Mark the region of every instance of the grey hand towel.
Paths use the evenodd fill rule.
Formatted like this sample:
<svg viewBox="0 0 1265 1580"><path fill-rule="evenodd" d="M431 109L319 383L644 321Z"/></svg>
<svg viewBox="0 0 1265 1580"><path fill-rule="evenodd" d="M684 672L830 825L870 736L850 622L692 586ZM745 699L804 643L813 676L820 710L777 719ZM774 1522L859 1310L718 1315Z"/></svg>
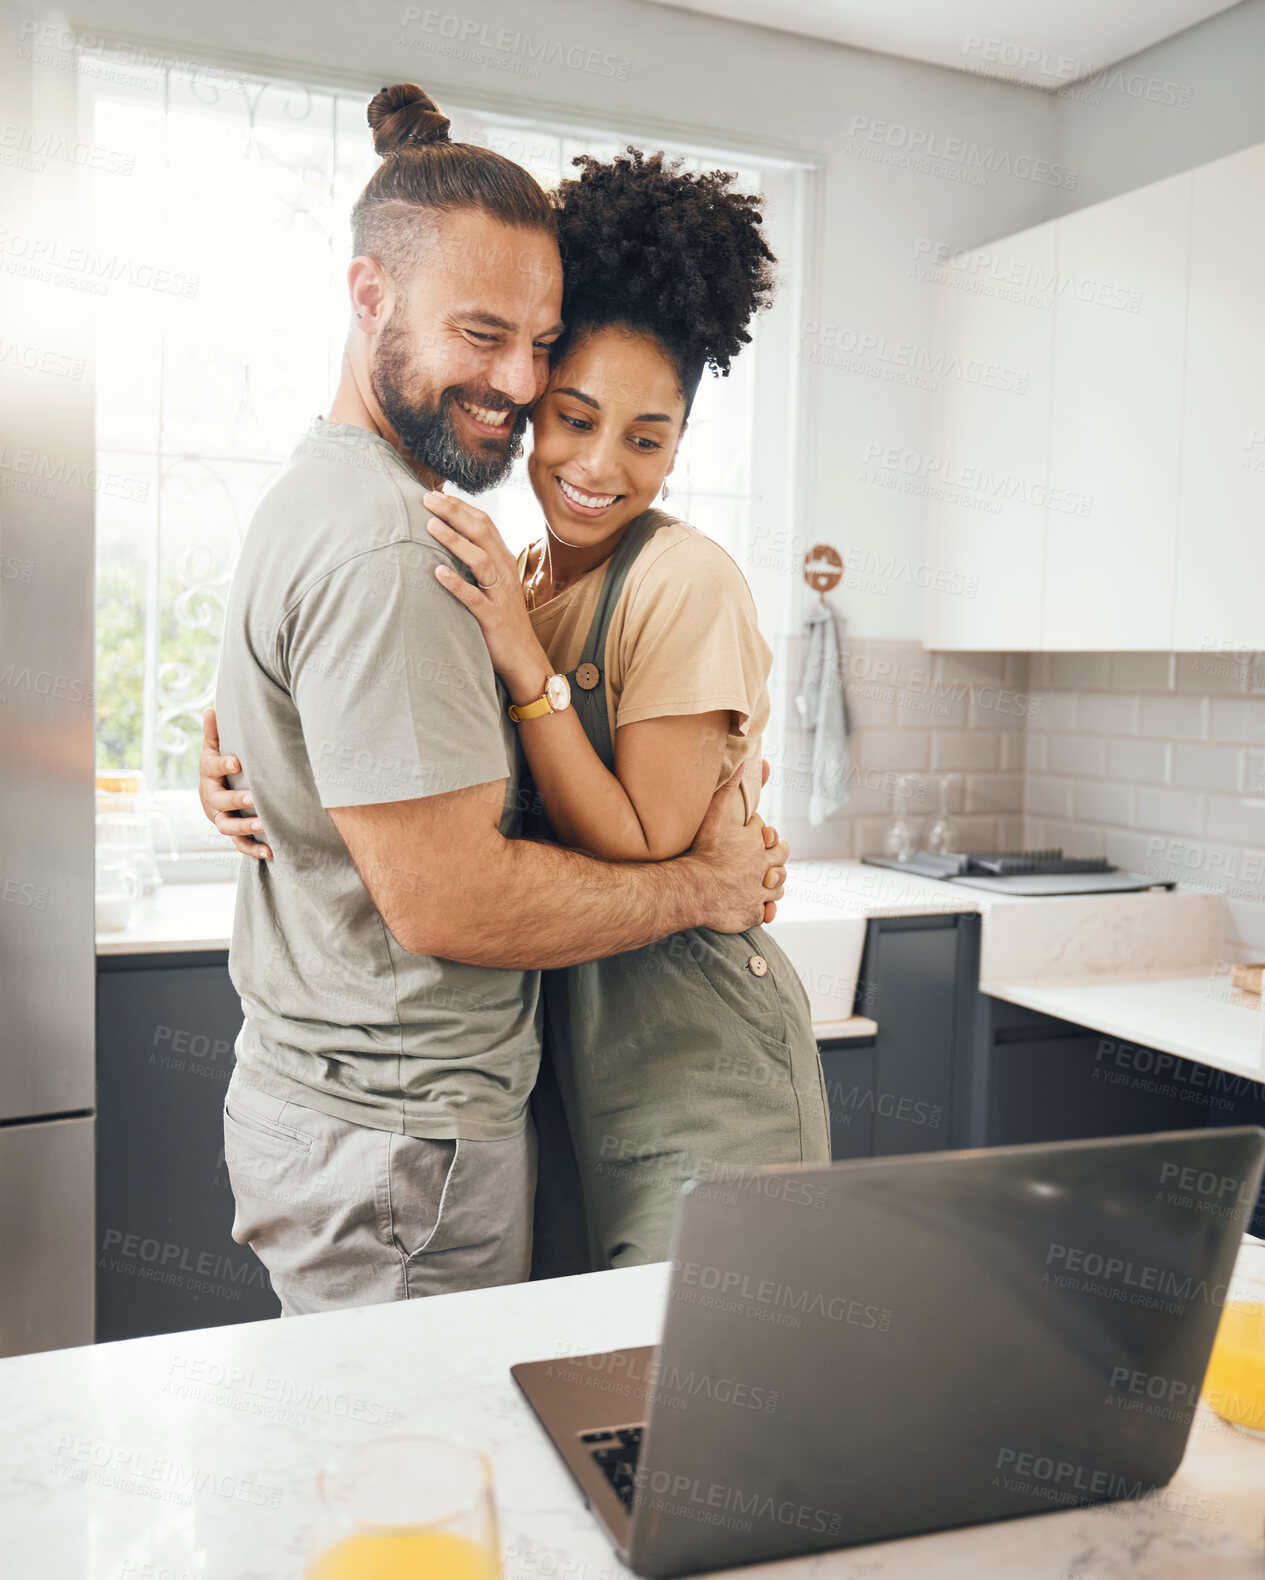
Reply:
<svg viewBox="0 0 1265 1580"><path fill-rule="evenodd" d="M811 734L813 746L809 822L816 827L846 806L850 798L850 720L846 694L846 648L842 622L831 606L820 598L813 606L808 618L808 652L796 705L806 730Z"/></svg>

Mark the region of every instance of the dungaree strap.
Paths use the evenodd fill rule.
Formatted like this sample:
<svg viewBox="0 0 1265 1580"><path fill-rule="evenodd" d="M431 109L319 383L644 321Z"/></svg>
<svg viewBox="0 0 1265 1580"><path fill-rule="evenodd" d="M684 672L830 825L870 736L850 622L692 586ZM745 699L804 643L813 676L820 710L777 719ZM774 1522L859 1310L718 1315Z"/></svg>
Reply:
<svg viewBox="0 0 1265 1580"><path fill-rule="evenodd" d="M636 519L625 532L609 561L594 613L577 668L568 673L573 705L591 744L609 772L614 772L614 747L607 705L607 678L604 671L605 651L610 624L628 574L641 550L658 529L673 519L662 512L649 510ZM582 671L588 684L582 686L578 679Z"/></svg>

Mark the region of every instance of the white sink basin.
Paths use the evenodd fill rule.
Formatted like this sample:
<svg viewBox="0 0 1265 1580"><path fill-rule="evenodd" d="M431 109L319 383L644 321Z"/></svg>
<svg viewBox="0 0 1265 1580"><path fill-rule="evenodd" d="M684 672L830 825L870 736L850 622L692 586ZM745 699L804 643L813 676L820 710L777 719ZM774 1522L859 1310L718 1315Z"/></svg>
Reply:
<svg viewBox="0 0 1265 1580"><path fill-rule="evenodd" d="M840 1022L852 1016L867 925L865 916L842 916L830 906L790 896L779 903L778 914L768 930L792 962L808 994L813 1022Z"/></svg>

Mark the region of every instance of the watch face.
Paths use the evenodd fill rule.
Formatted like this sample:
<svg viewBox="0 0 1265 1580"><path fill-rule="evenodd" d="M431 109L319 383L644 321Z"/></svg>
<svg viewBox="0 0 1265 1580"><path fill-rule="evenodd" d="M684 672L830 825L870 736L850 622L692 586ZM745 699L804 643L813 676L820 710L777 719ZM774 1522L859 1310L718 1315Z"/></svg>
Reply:
<svg viewBox="0 0 1265 1580"><path fill-rule="evenodd" d="M571 697L569 684L566 676L560 674L550 675L546 683L546 694L552 707L556 711L561 711L570 705Z"/></svg>

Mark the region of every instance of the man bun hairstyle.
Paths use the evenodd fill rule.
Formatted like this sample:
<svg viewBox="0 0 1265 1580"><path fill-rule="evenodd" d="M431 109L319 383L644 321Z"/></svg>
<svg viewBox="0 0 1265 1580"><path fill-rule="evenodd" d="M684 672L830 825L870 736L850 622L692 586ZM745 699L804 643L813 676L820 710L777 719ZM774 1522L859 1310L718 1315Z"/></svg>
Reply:
<svg viewBox="0 0 1265 1580"><path fill-rule="evenodd" d="M401 84L381 90L370 103L367 114L368 123L373 133L375 151L383 157L406 144L426 144L449 141L450 121L424 90L413 84Z"/></svg>
<svg viewBox="0 0 1265 1580"><path fill-rule="evenodd" d="M732 190L736 176L720 171L689 175L680 160L630 147L607 164L585 155L574 159L580 176L562 182L555 196L564 272L563 314L567 344L595 330L618 325L656 337L676 367L689 410L704 368L726 377L733 358L750 340L747 323L772 300L776 259L763 238L759 197Z"/></svg>
<svg viewBox="0 0 1265 1580"><path fill-rule="evenodd" d="M462 209L480 211L512 227L554 233L555 220L550 199L524 168L488 147L450 140L450 121L424 90L414 84L399 84L381 89L368 105L367 118L382 163L367 183L352 211L354 253L376 258L397 281L405 280L422 255L417 227Z"/></svg>

